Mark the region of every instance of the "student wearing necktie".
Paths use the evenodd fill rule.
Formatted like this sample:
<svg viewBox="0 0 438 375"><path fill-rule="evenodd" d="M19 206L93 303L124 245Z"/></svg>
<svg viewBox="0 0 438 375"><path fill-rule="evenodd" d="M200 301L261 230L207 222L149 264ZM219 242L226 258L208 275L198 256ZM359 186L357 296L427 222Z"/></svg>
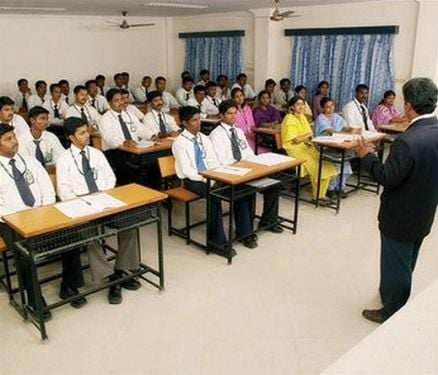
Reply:
<svg viewBox="0 0 438 375"><path fill-rule="evenodd" d="M101 151L89 146L89 137L88 126L82 119L73 117L66 120L64 130L71 143L71 147L65 151L57 163L57 192L61 200L66 200L92 193L110 189L115 186L116 178L107 160ZM114 267L108 262L102 248L96 243L88 245L87 251L93 280L98 282L107 278L113 280L123 277L128 271L136 271L139 267L138 241L136 230L128 230L118 234L119 250L116 256L116 262ZM122 302L122 288L133 290L139 289L142 285L136 280L132 279L109 289L108 300L110 304L118 304Z"/></svg>
<svg viewBox="0 0 438 375"><path fill-rule="evenodd" d="M67 118L72 117L80 117L89 124L88 125L94 128L98 128L102 117L97 110L88 104L88 91L86 87L82 85L77 85L74 89L75 99L74 103L67 109L65 117Z"/></svg>
<svg viewBox="0 0 438 375"><path fill-rule="evenodd" d="M342 115L346 121L349 126L353 128L362 129L362 131L376 131L373 122L369 116L369 112L365 104L368 98L369 89L367 85L363 84L356 85L355 98L343 106Z"/></svg>
<svg viewBox="0 0 438 375"><path fill-rule="evenodd" d="M219 111L218 109L220 104L222 100L221 99L217 97L217 90L218 86L216 82L209 81L205 86L206 90L206 98L209 104L208 108L207 109L207 113L210 115L219 115Z"/></svg>
<svg viewBox="0 0 438 375"><path fill-rule="evenodd" d="M41 106L48 111L49 115L49 124L58 125L62 125L64 119L68 110L68 106L65 101L61 99L62 94L60 86L57 84L51 84L49 88L50 94L50 98Z"/></svg>
<svg viewBox="0 0 438 375"><path fill-rule="evenodd" d="M280 89L275 92L273 96L273 104L282 108L287 109L289 100L291 100L294 95L293 91L291 89L291 82L288 78L284 78L280 80Z"/></svg>
<svg viewBox="0 0 438 375"><path fill-rule="evenodd" d="M97 82L94 80L90 80L86 81L85 86L88 92L88 97L87 104L97 110L99 114L102 114L106 112L109 108L108 102L107 102L106 98L98 93L98 89Z"/></svg>
<svg viewBox="0 0 438 375"><path fill-rule="evenodd" d="M74 98L70 91L70 86L69 82L65 79L61 79L58 83L58 84L61 89L61 99L65 101L67 104L68 105L72 105L74 100Z"/></svg>
<svg viewBox="0 0 438 375"><path fill-rule="evenodd" d="M189 106L193 106L199 109L200 113L201 119L212 118L219 118L219 112L217 107L213 104L209 102L206 97L207 92L205 86L197 85L194 89L194 98L189 99L188 104Z"/></svg>
<svg viewBox="0 0 438 375"><path fill-rule="evenodd" d="M188 104L189 99L193 98L193 87L194 83L193 78L185 76L182 80L182 87L179 88L176 92L176 99L181 106L187 106Z"/></svg>
<svg viewBox="0 0 438 375"><path fill-rule="evenodd" d="M146 103L147 99L147 95L151 90L152 78L149 76L144 76L142 80L141 86L137 87L133 92L133 96L134 96L136 102L142 104Z"/></svg>
<svg viewBox="0 0 438 375"><path fill-rule="evenodd" d="M22 78L17 81L17 89L11 96L15 103L15 111L21 113L26 113L28 110L28 101L30 94L31 96L31 91L28 84L28 80L24 78Z"/></svg>
<svg viewBox="0 0 438 375"><path fill-rule="evenodd" d="M38 105L41 106L49 99L49 95L47 93L47 84L46 82L42 80L38 80L35 84L36 93L32 95L28 98L27 105L29 110L33 107Z"/></svg>
<svg viewBox="0 0 438 375"><path fill-rule="evenodd" d="M144 118L144 113L138 109L134 104L129 103L129 91L125 89L121 89L124 106L123 111L124 111L128 112L131 116L135 116L141 122Z"/></svg>
<svg viewBox="0 0 438 375"><path fill-rule="evenodd" d="M48 174L41 164L34 158L18 151L19 144L15 135L13 127L7 124L1 123L0 128L0 216L44 205L55 203L55 193L52 183ZM80 253L76 251L70 251L62 255L63 270L60 297L67 298L78 293L78 288L83 287L83 282L80 258ZM23 273L24 283L27 287L28 303L32 308L36 308L35 293L28 279L30 273L26 259L22 258ZM12 234L3 223L0 223L0 231L10 249L13 245ZM79 308L87 301L81 298L70 303L73 307ZM44 317L45 321L51 318L51 312L45 312Z"/></svg>
<svg viewBox="0 0 438 375"><path fill-rule="evenodd" d="M25 134L29 133L29 127L23 117L15 113L14 112L14 101L10 98L3 95L0 99L0 123L5 123L10 125L14 127L15 134L19 137Z"/></svg>

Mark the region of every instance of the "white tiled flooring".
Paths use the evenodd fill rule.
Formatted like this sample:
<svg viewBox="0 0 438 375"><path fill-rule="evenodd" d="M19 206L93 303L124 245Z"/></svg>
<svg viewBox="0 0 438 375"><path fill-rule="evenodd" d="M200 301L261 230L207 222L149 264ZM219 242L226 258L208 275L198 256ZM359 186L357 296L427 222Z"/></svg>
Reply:
<svg viewBox="0 0 438 375"><path fill-rule="evenodd" d="M25 323L7 303L6 293L0 292L0 374L270 374L318 374L377 327L360 316L363 308L380 306L377 292L378 278L379 238L376 219L379 198L368 192L360 192L343 201L340 214L336 216L332 210L301 204L298 234L294 236L289 231L277 236L267 232L259 234L259 247L253 251L236 244L238 254L230 267L222 257L206 255L198 249L185 245L182 239L164 236L166 291L159 293L146 284L137 292L123 291L123 305L109 306L105 291L88 297L88 304L78 311L67 305L54 311L53 320L48 323L49 342L45 345L41 343L38 332L31 324ZM438 277L438 231L434 230L424 243L415 275L413 295L417 294ZM153 259L155 245L152 228L142 231L144 259ZM53 283L43 289L49 302L54 300L59 284ZM290 202L284 202L281 209L290 208Z"/></svg>

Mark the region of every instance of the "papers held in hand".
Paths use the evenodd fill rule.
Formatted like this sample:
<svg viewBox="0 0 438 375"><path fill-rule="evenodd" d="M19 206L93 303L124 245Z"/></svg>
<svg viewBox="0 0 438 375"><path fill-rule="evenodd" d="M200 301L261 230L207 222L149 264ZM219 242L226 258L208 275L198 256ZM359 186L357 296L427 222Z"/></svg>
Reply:
<svg viewBox="0 0 438 375"><path fill-rule="evenodd" d="M121 207L126 205L126 203L120 200L113 197L106 193L100 193L81 197L71 200L63 202L57 203L54 207L58 209L62 213L66 216L70 218L75 218L89 215L101 212L105 210L117 208Z"/></svg>

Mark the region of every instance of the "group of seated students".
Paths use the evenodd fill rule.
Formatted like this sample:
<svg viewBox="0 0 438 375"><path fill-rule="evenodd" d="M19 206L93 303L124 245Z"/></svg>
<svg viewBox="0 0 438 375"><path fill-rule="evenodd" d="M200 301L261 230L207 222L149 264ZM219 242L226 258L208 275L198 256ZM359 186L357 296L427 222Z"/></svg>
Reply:
<svg viewBox="0 0 438 375"><path fill-rule="evenodd" d="M270 127L281 124L282 145L288 155L305 160L302 175L309 174L312 187L312 197L316 198L318 151L311 142L313 136L328 135L337 132L347 132L354 128L371 130L383 123L404 121L403 117L393 106L395 94L389 91L373 114L374 124L365 105L369 88L363 84L357 85L355 98L343 107L343 118L335 112L334 101L327 96L329 87L325 81L320 84L311 109L305 99L306 91L304 86L298 86L294 94L290 89L290 79L281 79L279 90L275 92L276 81L268 80L264 89L257 96L257 103L252 107L246 100L252 94L245 75L241 75L236 87L230 87L226 76L218 76L218 83L210 82L208 71L201 71L201 81L192 90L193 80L187 72L182 73L182 85L175 98L165 90L166 79L158 76L155 81L156 90L150 89L151 77L144 77L141 90L129 90L129 75L122 73L114 75L116 87L106 88L104 76L100 76L74 88L74 97L70 97L68 81L64 80L50 86L50 97L46 97L46 84L42 80L36 83L37 98L28 97L27 81L18 81L22 97L0 97L0 216L30 208L54 203L56 195L60 201L108 189L133 180L126 153L122 149L136 146L141 141L157 142L161 138L176 137L172 147L176 172L186 188L203 197L207 194L206 180L199 172L222 165L226 165L253 157L255 144L253 127ZM87 251L93 279L97 281L105 279L114 280L139 267L137 236L131 230L119 234L119 249L114 267L109 264L101 247L96 244L89 245ZM258 237L253 232L254 218L251 198L240 198L234 206L235 231L242 244L249 248L258 247ZM81 268L80 250L66 253L62 258L63 270L60 297L65 299L78 294L78 289L84 285ZM278 224L279 200L279 187L273 187L263 191L263 211L259 225L276 234L284 230ZM206 225L210 241L219 246L225 245L226 237L223 224L221 202L212 198L211 219ZM339 177L343 186L352 169L346 168L342 177L332 163L323 162L321 198L338 187ZM111 304L122 303L122 288L136 290L142 285L134 279L109 288L108 299ZM49 125L61 121L64 134L70 145L65 149L57 136L46 130ZM208 136L200 132L202 118L217 116L219 124ZM90 129L97 127L102 138L102 151L90 146ZM186 102L178 104L182 129L168 112L173 100ZM145 115L129 102L131 94L142 102L147 101L149 109ZM45 167L56 162L56 194ZM87 303L84 297L70 303L77 309ZM28 123L14 112L28 110ZM4 223L0 222L0 232L6 239L9 235ZM29 288L28 301L31 306L35 306L35 297ZM50 312L46 311L45 318L50 319ZM310 122L317 115L312 129Z"/></svg>

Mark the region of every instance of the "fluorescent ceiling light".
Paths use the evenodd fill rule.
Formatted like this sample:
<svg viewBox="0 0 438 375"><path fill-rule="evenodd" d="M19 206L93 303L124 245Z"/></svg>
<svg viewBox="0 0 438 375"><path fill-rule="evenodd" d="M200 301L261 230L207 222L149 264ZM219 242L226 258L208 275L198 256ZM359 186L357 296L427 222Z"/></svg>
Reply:
<svg viewBox="0 0 438 375"><path fill-rule="evenodd" d="M146 6L161 7L182 8L191 9L205 9L209 7L208 5L185 4L183 3L172 3L154 2L149 2L151 3L147 3L143 4Z"/></svg>
<svg viewBox="0 0 438 375"><path fill-rule="evenodd" d="M0 10L11 11L46 11L53 12L64 11L67 9L65 8L57 8L37 7L29 7L9 6L0 6Z"/></svg>

